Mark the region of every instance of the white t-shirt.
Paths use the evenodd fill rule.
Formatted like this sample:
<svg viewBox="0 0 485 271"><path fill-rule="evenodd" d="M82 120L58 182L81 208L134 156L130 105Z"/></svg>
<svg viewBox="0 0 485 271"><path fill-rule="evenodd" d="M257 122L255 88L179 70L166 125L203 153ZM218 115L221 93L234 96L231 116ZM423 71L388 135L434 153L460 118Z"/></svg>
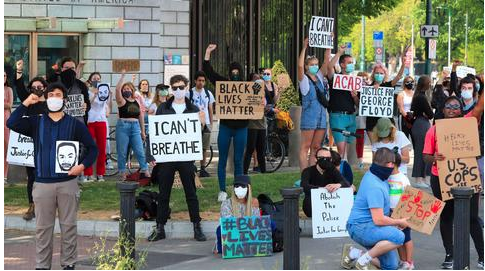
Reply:
<svg viewBox="0 0 485 271"><path fill-rule="evenodd" d="M185 111L186 107L185 101L184 103L180 104L172 103L172 107L173 107L176 113L177 114L181 114Z"/></svg>
<svg viewBox="0 0 485 271"><path fill-rule="evenodd" d="M213 94L209 91L206 91L210 94L208 98L205 89L202 89L200 93L197 91L195 87L191 89L193 93L192 101L191 102L199 108L199 110L204 112L205 113L206 123L208 125L210 124L209 107L211 107L215 101ZM186 97L190 99L190 91L186 91Z"/></svg>
<svg viewBox="0 0 485 271"><path fill-rule="evenodd" d="M310 83L309 79L307 75L304 75L302 80L300 81L299 82L299 88L303 96L306 96L308 93L310 89ZM316 75L317 77L323 85L324 79L324 77L321 71L319 70Z"/></svg>
<svg viewBox="0 0 485 271"><path fill-rule="evenodd" d="M88 112L88 123L97 122L107 122L106 111L110 97L108 95L108 98L104 101L100 101L98 93L91 104L91 108ZM89 99L91 100L95 94L91 91L89 91Z"/></svg>
<svg viewBox="0 0 485 271"><path fill-rule="evenodd" d="M372 151L375 152L380 148L385 147L392 150L394 147L398 147L399 151L397 152L402 155L402 150L405 148L409 148L411 147L411 143L404 133L401 131L396 131L396 137L394 142L382 143L384 142L377 142L372 144ZM407 175L407 164L403 162L402 162L399 168L399 171L405 175Z"/></svg>
<svg viewBox="0 0 485 271"><path fill-rule="evenodd" d="M150 111L148 112L153 111L153 114L155 114L157 110L158 107L157 106L155 103L153 103L149 106L148 111Z"/></svg>
<svg viewBox="0 0 485 271"><path fill-rule="evenodd" d="M396 207L399 201L401 196L403 193L406 186L410 185L410 181L409 180L405 175L400 172L399 173L392 175L388 178L388 183L390 187L390 208L393 209Z"/></svg>

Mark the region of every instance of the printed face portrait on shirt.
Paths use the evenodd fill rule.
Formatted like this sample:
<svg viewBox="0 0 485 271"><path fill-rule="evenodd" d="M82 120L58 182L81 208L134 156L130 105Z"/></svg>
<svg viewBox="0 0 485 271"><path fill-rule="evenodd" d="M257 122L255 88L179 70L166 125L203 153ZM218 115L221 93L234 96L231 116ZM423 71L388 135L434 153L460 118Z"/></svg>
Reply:
<svg viewBox="0 0 485 271"><path fill-rule="evenodd" d="M77 164L78 156L78 148L76 143L75 142L63 141L65 142L60 142L57 144L56 157L57 164L60 170L60 171L65 172L69 171L71 168ZM57 169L56 172L58 172Z"/></svg>

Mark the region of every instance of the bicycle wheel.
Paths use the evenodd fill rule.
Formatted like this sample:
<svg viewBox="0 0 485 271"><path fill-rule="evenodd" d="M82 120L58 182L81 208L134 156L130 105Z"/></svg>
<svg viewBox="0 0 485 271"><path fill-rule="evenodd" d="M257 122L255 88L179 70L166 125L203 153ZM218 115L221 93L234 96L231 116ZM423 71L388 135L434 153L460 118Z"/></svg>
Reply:
<svg viewBox="0 0 485 271"><path fill-rule="evenodd" d="M267 139L265 160L266 164L266 171L267 173L271 173L277 171L281 166L282 165L285 158L285 148L283 143L278 137L270 135Z"/></svg>
<svg viewBox="0 0 485 271"><path fill-rule="evenodd" d="M114 129L112 130L111 130L107 139L107 143L108 143L107 147L106 162L106 167L105 176L113 176L117 174L118 172L117 161L116 148L115 129Z"/></svg>
<svg viewBox="0 0 485 271"><path fill-rule="evenodd" d="M210 164L213 158L213 148L211 144L210 147L208 151L209 152L209 156L207 158L206 162L204 166L204 168L207 168Z"/></svg>

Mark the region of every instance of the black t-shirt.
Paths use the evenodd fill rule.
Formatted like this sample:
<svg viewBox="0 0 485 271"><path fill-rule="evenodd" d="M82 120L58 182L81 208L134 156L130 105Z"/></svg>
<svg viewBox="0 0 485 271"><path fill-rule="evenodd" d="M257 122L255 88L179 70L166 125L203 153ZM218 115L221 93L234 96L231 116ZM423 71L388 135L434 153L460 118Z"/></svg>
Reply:
<svg viewBox="0 0 485 271"><path fill-rule="evenodd" d="M328 110L330 112L340 112L344 111L350 113L354 113L355 111L355 104L350 91L337 89L333 89L333 81L335 77L330 80L329 81L330 94L330 98Z"/></svg>

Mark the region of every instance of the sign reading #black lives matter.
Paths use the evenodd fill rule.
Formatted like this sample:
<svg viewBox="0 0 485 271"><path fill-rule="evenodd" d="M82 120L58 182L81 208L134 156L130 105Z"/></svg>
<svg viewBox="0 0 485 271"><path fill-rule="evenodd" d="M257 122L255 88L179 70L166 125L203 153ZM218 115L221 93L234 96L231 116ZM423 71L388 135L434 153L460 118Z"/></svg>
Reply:
<svg viewBox="0 0 485 271"><path fill-rule="evenodd" d="M187 113L189 114L151 115L148 118L149 126L150 148L152 154L157 163L168 162L202 160L202 140L201 125L198 113Z"/></svg>
<svg viewBox="0 0 485 271"><path fill-rule="evenodd" d="M309 47L327 48L331 48L330 49L334 47L333 43L333 39L334 19L326 17L313 16L310 22L309 31Z"/></svg>
<svg viewBox="0 0 485 271"><path fill-rule="evenodd" d="M394 88L386 87L382 87L376 88L372 86L363 86L361 90L360 100L359 107L359 116L380 117L393 117L394 93Z"/></svg>
<svg viewBox="0 0 485 271"><path fill-rule="evenodd" d="M85 114L84 101L84 96L81 94L75 94L71 95L67 95L67 102L65 103L64 112L65 113L71 116L76 117L84 116Z"/></svg>
<svg viewBox="0 0 485 271"><path fill-rule="evenodd" d="M34 148L33 139L31 138L17 133L12 130L10 130L9 142L8 143L7 162L10 164L23 166L34 167Z"/></svg>
<svg viewBox="0 0 485 271"><path fill-rule="evenodd" d="M220 218L222 246L222 257L225 259L264 256L269 256L273 254L271 221L269 216L246 216L244 217L232 217Z"/></svg>
<svg viewBox="0 0 485 271"><path fill-rule="evenodd" d="M347 220L350 215L351 209L353 205L353 188L341 188L331 193L324 188L311 189L312 209L312 218L313 238L345 237L349 235L346 229Z"/></svg>
<svg viewBox="0 0 485 271"><path fill-rule="evenodd" d="M235 81L218 81L216 84L216 97L217 97L215 117L219 119L262 119L264 114L263 98L264 94L263 86L261 84L253 82Z"/></svg>

